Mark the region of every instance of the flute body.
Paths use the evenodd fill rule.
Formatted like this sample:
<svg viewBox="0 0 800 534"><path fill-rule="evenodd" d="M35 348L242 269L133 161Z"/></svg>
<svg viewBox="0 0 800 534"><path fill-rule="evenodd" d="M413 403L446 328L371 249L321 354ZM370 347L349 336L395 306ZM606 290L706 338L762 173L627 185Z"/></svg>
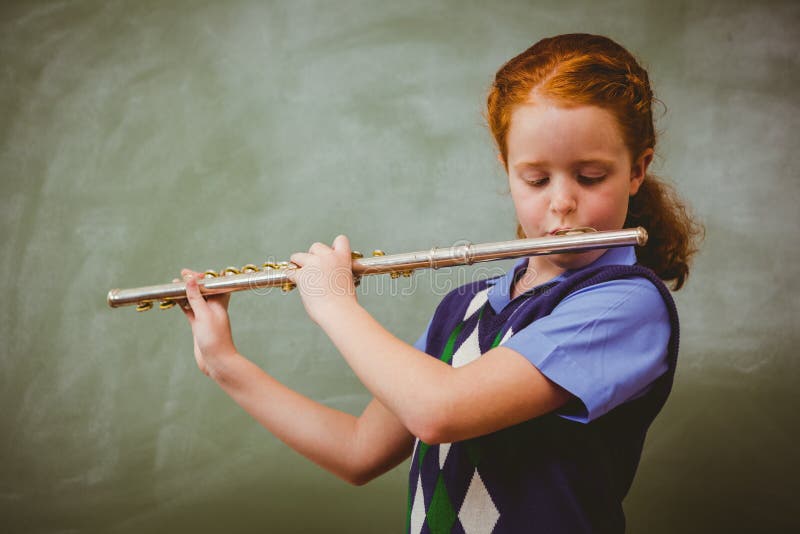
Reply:
<svg viewBox="0 0 800 534"><path fill-rule="evenodd" d="M478 244L467 244L407 253L353 259L352 270L356 277L375 274L409 275L413 270L427 268L434 269L504 259L511 259L529 256L584 251L634 245L643 246L647 241L647 232L643 227L613 231L594 231L590 229L576 229L554 236ZM278 268L273 267L241 273L202 279L198 284L202 295L210 295L274 287L291 288L291 284L285 272L292 267L283 262ZM186 298L186 283L180 282L127 289L113 289L108 293L107 302L113 308L134 305L141 311L151 308L154 303L160 303L162 308L167 308Z"/></svg>

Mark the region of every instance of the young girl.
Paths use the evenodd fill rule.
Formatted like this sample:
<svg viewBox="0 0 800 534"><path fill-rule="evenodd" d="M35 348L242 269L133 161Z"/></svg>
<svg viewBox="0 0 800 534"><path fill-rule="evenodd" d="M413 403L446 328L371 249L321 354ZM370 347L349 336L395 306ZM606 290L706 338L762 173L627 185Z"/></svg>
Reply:
<svg viewBox="0 0 800 534"><path fill-rule="evenodd" d="M198 366L263 426L298 452L350 483L362 485L411 456L408 526L411 532L624 532L622 501L632 483L648 427L669 396L678 351L678 317L664 279L679 289L685 281L698 229L672 191L648 173L656 141L651 110L652 96L647 73L624 48L607 38L580 34L544 39L508 62L497 73L488 97L487 116L508 180L519 223L518 237L540 237L577 226L606 231L643 225L651 235L647 246L530 257L520 261L504 276L469 284L445 296L420 340L413 347L396 338L357 303L350 265L350 246L345 236L337 237L331 247L318 243L290 258L300 268L291 272L309 316L323 329L373 397L359 418L327 407L291 391L237 352L232 339L227 311L228 296L202 298L196 284L201 275L184 269L189 304L184 308L194 335L194 351Z"/></svg>

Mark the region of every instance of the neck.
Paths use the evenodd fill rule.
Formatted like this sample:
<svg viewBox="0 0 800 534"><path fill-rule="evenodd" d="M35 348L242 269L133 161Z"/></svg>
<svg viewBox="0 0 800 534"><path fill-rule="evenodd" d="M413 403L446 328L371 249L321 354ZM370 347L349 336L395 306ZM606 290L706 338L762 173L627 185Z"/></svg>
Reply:
<svg viewBox="0 0 800 534"><path fill-rule="evenodd" d="M512 299L521 294L537 286L548 282L564 272L566 270L553 266L552 264L546 265L540 265L544 262L537 262L537 256L529 258L527 267L512 288L511 297Z"/></svg>

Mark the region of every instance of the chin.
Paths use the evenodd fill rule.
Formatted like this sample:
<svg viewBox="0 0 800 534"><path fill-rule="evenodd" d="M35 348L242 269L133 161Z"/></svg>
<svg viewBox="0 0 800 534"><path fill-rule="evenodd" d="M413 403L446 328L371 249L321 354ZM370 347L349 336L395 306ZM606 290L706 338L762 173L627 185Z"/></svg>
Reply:
<svg viewBox="0 0 800 534"><path fill-rule="evenodd" d="M572 270L581 268L590 264L602 256L605 251L604 249L600 250L595 250L579 253L566 253L549 255L547 258L553 264L562 269L567 269Z"/></svg>

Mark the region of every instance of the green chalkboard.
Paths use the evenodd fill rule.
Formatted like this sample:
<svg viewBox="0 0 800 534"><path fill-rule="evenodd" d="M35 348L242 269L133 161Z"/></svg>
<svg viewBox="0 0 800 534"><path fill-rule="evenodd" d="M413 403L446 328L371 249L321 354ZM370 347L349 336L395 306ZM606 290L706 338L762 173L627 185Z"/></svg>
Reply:
<svg viewBox="0 0 800 534"><path fill-rule="evenodd" d="M497 67L541 37L573 30L606 34L634 50L648 67L663 108L658 110L662 136L654 171L675 183L707 225L707 240L686 289L676 295L683 321L681 362L672 398L650 432L638 475L626 504L630 532L784 532L800 527L793 500L800 491L797 438L798 252L800 61L800 9L796 2L618 0L605 2L521 1L372 2L364 1L5 1L0 6L0 248L0 522L3 532L398 532L405 524L407 463L363 487L350 487L293 452L250 419L195 367L189 329L179 311L110 310L104 301L108 289L169 282L184 266L202 269L288 258L291 253L345 232L357 250L398 252L513 238L514 212L482 115L486 90ZM230 307L238 349L282 382L329 406L358 414L370 397L324 335L306 316L296 293L236 294ZM418 338L444 289L475 275L474 270L455 270L403 279L365 279L359 298L375 317L410 343Z"/></svg>

